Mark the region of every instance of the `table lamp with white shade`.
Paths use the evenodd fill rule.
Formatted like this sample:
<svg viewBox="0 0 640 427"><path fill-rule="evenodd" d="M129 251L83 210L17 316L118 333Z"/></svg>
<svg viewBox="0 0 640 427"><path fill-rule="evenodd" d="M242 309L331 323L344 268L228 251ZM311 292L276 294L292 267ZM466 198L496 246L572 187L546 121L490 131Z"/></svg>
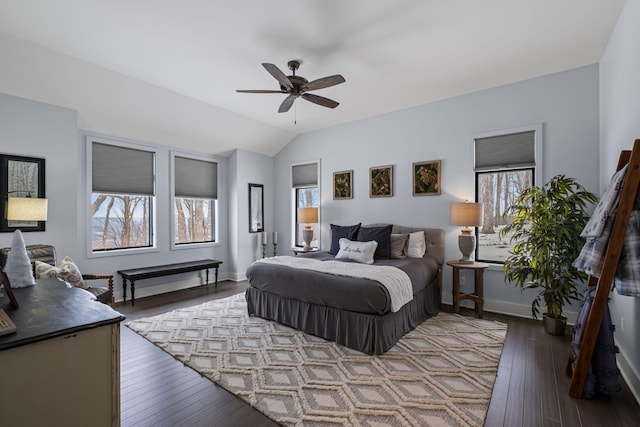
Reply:
<svg viewBox="0 0 640 427"><path fill-rule="evenodd" d="M5 271L13 288L23 287L35 284L31 263L27 253L23 237L19 229L15 229L10 251L6 261ZM48 203L47 199L42 198L20 197L9 197L7 205L7 221L47 221L47 207Z"/></svg>
<svg viewBox="0 0 640 427"><path fill-rule="evenodd" d="M305 224L302 235L304 244L303 250L307 251L312 249L310 244L313 239L313 229L311 224L318 223L318 208L314 207L306 207L302 208L297 209L298 224Z"/></svg>
<svg viewBox="0 0 640 427"><path fill-rule="evenodd" d="M474 263L473 255L476 245L476 237L474 233L474 228L482 225L482 203L472 203L467 201L465 202L456 202L451 204L450 224L458 226L463 226L461 233L458 237L459 248L462 254L462 258L458 262L465 263Z"/></svg>

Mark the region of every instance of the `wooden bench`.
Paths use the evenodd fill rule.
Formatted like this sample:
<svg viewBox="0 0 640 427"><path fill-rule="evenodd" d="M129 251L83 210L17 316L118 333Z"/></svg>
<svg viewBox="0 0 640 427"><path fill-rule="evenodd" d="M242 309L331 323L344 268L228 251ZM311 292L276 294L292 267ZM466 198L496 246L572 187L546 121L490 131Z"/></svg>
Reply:
<svg viewBox="0 0 640 427"><path fill-rule="evenodd" d="M215 268L215 285L217 288L218 278L218 269L222 261L210 259L200 260L178 263L122 270L116 272L121 275L123 283L123 301L126 302L127 284L127 280L130 280L131 300L133 306L135 302L135 281L138 280L177 274L202 270L206 270L206 284L209 284L209 268Z"/></svg>

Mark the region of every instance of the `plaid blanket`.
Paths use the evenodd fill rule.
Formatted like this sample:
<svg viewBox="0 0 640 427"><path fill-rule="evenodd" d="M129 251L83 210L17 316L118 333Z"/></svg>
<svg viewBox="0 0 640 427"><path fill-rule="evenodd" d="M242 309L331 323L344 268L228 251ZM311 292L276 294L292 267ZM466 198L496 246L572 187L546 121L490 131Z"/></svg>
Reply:
<svg viewBox="0 0 640 427"><path fill-rule="evenodd" d="M616 214L627 165L615 174L596 207L594 213L580 235L587 240L578 258L574 261L573 265L580 270L594 277L600 277L607 245ZM614 285L620 295L635 296L640 296L640 192L638 192L625 236L620 260L615 275Z"/></svg>

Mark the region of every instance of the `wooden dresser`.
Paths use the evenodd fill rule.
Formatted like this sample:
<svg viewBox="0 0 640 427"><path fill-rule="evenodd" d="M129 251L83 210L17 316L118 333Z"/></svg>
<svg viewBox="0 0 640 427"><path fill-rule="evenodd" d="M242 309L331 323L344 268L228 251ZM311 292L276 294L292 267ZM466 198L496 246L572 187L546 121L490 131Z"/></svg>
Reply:
<svg viewBox="0 0 640 427"><path fill-rule="evenodd" d="M2 302L2 307L17 327L17 333L0 337L0 417L3 425L12 426L120 426L120 323L125 317L107 305L94 300L91 294L81 289L68 287L66 283L53 279L39 279L34 287L13 289L20 308L16 310L11 307L6 296Z"/></svg>

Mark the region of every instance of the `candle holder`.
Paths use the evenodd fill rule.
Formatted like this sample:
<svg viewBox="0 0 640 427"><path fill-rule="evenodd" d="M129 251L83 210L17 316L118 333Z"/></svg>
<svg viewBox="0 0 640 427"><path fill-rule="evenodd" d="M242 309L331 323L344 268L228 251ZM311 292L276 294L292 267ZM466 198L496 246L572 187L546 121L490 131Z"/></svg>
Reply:
<svg viewBox="0 0 640 427"><path fill-rule="evenodd" d="M277 256L277 242L274 242L273 245L273 255L274 257Z"/></svg>
<svg viewBox="0 0 640 427"><path fill-rule="evenodd" d="M265 258L266 256L266 250L267 244L265 243L263 243L262 246L263 247L262 252L262 257Z"/></svg>

